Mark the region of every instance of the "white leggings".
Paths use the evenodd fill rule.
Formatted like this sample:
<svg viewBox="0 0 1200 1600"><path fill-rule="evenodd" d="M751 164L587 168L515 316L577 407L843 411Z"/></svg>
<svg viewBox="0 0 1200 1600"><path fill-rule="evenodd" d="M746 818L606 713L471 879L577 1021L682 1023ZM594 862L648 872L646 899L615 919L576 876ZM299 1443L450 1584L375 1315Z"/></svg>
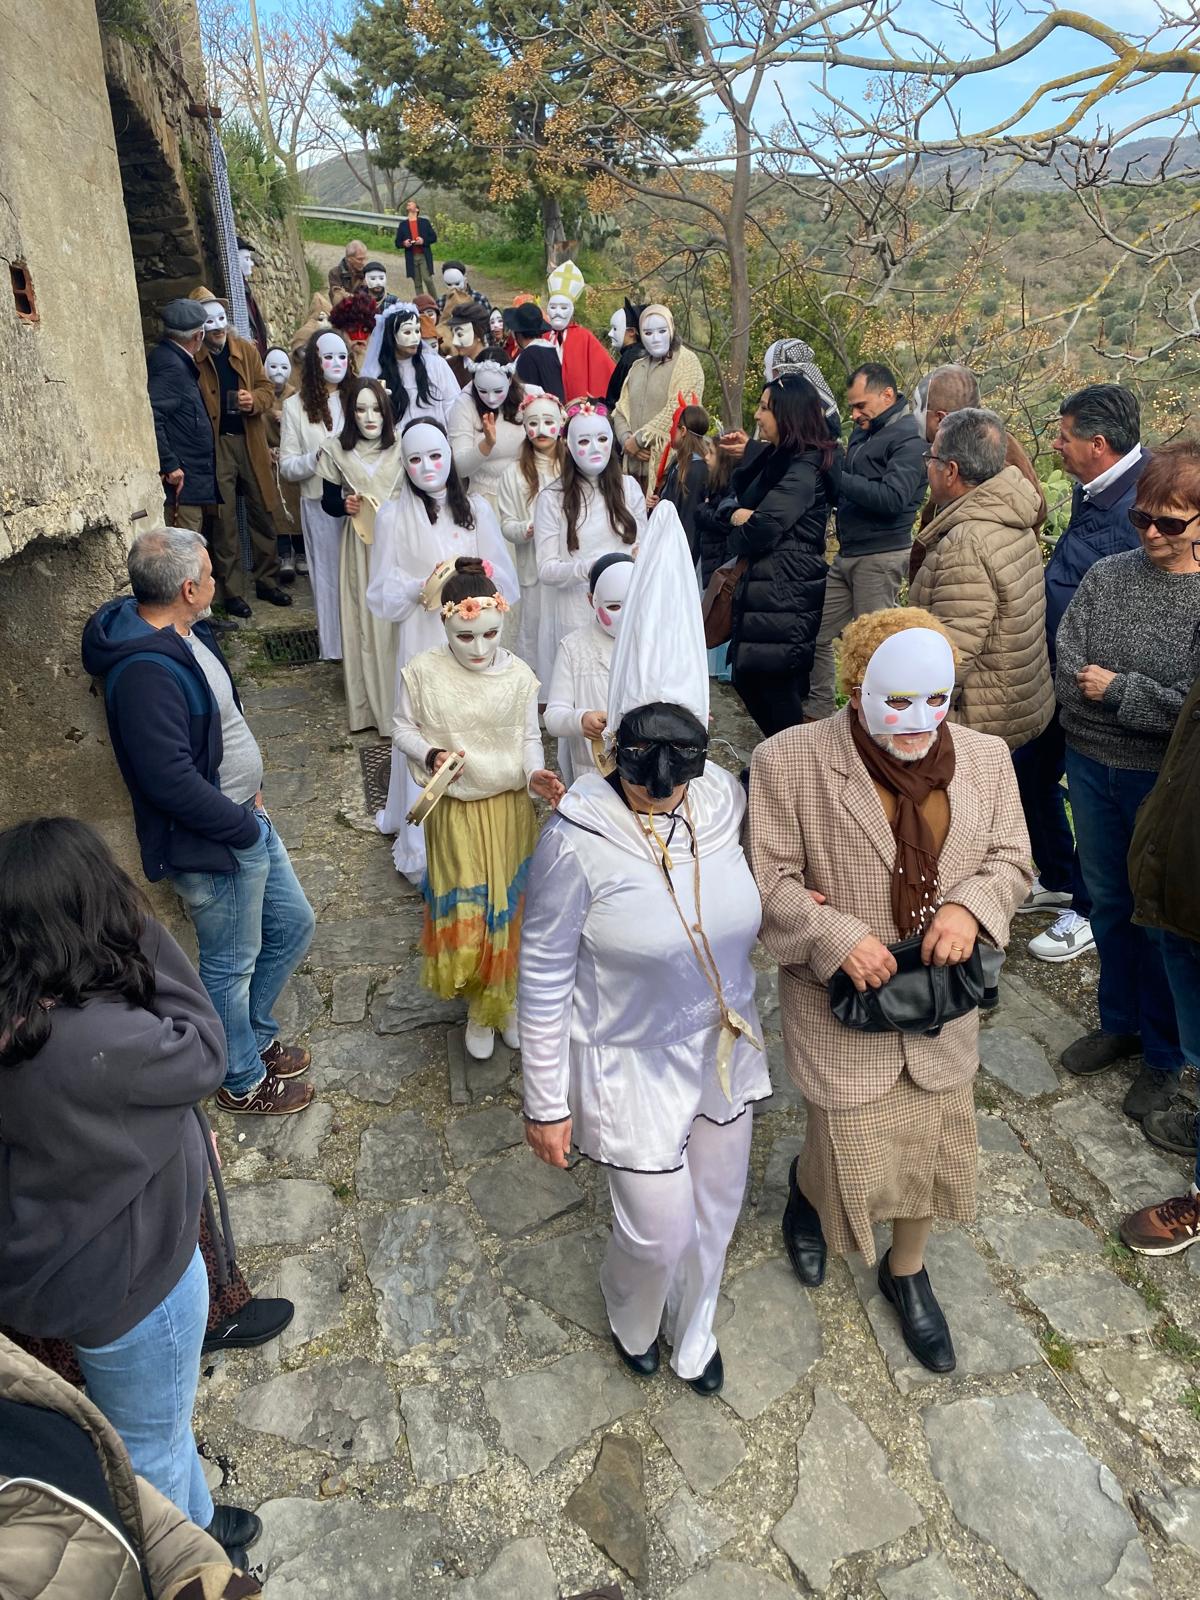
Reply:
<svg viewBox="0 0 1200 1600"><path fill-rule="evenodd" d="M611 1328L627 1353L642 1354L656 1340L666 1310L666 1335L673 1348L671 1366L686 1380L700 1376L718 1347L712 1330L726 1253L741 1207L746 1185L753 1121L749 1108L735 1121L720 1126L699 1117L694 1121L681 1170L663 1173L643 1173L614 1169L608 1172L614 1224L600 1278Z"/></svg>

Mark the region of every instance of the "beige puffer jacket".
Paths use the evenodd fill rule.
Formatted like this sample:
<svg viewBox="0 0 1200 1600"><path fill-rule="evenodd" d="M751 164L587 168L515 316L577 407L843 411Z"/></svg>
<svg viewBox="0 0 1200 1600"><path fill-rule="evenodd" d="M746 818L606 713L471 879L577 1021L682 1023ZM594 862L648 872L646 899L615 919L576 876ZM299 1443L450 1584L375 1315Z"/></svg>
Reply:
<svg viewBox="0 0 1200 1600"><path fill-rule="evenodd" d="M1007 467L940 511L918 535L928 552L910 587L909 602L932 612L946 627L960 655L956 721L1002 738L1012 750L1026 743L1047 727L1054 709L1054 687L1047 653L1043 561L1033 526L1039 507L1038 493L1016 467Z"/></svg>
<svg viewBox="0 0 1200 1600"><path fill-rule="evenodd" d="M0 1335L0 1399L52 1410L84 1429L94 1445L115 1508L124 1527L120 1528L52 1483L0 1473L0 1595L6 1600L146 1600L138 1563L144 1563L154 1600L239 1600L260 1593L260 1584L232 1568L219 1545L141 1478L136 1477L122 1441L103 1415L78 1391L10 1341Z"/></svg>

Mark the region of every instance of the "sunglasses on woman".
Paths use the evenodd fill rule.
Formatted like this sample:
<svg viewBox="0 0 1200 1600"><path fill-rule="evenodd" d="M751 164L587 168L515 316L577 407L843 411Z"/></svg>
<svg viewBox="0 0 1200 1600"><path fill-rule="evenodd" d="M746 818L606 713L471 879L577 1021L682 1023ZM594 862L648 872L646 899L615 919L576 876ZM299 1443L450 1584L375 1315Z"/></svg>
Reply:
<svg viewBox="0 0 1200 1600"><path fill-rule="evenodd" d="M1139 533L1145 533L1152 527L1156 527L1160 535L1167 538L1181 537L1191 524L1200 519L1200 511L1187 518L1150 513L1140 508L1134 507L1129 510L1128 517L1131 524Z"/></svg>

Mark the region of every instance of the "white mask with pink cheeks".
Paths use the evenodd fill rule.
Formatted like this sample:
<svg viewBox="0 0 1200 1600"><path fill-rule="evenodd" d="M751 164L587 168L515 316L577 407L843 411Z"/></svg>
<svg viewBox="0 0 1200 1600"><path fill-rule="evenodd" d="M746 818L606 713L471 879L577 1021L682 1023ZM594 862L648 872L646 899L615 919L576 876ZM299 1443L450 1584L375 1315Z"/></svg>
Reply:
<svg viewBox="0 0 1200 1600"><path fill-rule="evenodd" d="M418 488L429 494L439 494L446 486L451 466L451 451L448 438L439 428L429 423L417 423L405 431L402 440L405 469L411 482Z"/></svg>
<svg viewBox="0 0 1200 1600"><path fill-rule="evenodd" d="M504 616L494 605L483 607L476 616L464 616L456 612L443 619L449 647L456 660L469 671L485 672L494 661L499 645ZM469 613L472 609L470 601L461 603Z"/></svg>
<svg viewBox="0 0 1200 1600"><path fill-rule="evenodd" d="M955 679L953 652L946 638L933 630L920 628L900 630L883 641L868 661L860 693L864 719L871 735L878 737L934 732L945 719L950 708Z"/></svg>
<svg viewBox="0 0 1200 1600"><path fill-rule="evenodd" d="M502 342L506 336L503 315L501 311L495 309L491 314L489 320L489 330L493 337Z"/></svg>
<svg viewBox="0 0 1200 1600"><path fill-rule="evenodd" d="M607 466L611 457L613 445L613 431L608 418L596 412L580 412L571 418L567 431L568 448L579 470L589 478L597 478Z"/></svg>
<svg viewBox="0 0 1200 1600"><path fill-rule="evenodd" d="M528 440L535 443L539 440L557 440L562 434L563 411L555 398L547 396L533 399L526 404L522 412L522 420Z"/></svg>
<svg viewBox="0 0 1200 1600"><path fill-rule="evenodd" d="M345 343L340 335L332 332L319 334L317 341L317 349L322 375L327 384L338 385L344 378L348 369L349 359L348 351Z"/></svg>
<svg viewBox="0 0 1200 1600"><path fill-rule="evenodd" d="M478 363L470 363L473 379L473 387L480 400L489 411L496 412L500 410L508 396L511 386L511 369L490 360Z"/></svg>
<svg viewBox="0 0 1200 1600"><path fill-rule="evenodd" d="M590 596L597 624L609 637L615 637L619 630L626 600L634 572L634 563L630 560L613 561L599 576Z"/></svg>
<svg viewBox="0 0 1200 1600"><path fill-rule="evenodd" d="M292 365L287 352L281 349L274 348L269 350L264 361L264 371L277 390L283 387L291 377Z"/></svg>

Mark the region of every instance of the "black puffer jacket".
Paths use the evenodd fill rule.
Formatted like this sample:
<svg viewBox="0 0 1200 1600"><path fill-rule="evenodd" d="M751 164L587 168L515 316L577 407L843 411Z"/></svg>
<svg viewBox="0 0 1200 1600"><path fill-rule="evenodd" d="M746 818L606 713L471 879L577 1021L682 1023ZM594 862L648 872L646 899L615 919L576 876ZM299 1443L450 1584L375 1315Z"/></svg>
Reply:
<svg viewBox="0 0 1200 1600"><path fill-rule="evenodd" d="M746 556L751 562L735 593L730 654L736 683L737 673L809 673L822 612L827 570L825 555L828 514L836 500L840 450L828 472L821 469L819 451L792 453L752 442L731 481L731 492L740 507L752 509L753 515L740 526L731 527L726 544L726 558Z"/></svg>
<svg viewBox="0 0 1200 1600"><path fill-rule="evenodd" d="M676 506L694 562L700 558L699 536L696 517L704 502L709 476L708 464L701 457L692 457L688 464L685 480L681 483L678 465L673 462L666 476L659 499L669 501Z"/></svg>
<svg viewBox="0 0 1200 1600"><path fill-rule="evenodd" d="M165 474L182 468L185 476L178 498L181 505L211 505L221 500L216 481L214 433L201 391L197 364L180 346L163 338L147 356L148 390L158 445L160 473Z"/></svg>

